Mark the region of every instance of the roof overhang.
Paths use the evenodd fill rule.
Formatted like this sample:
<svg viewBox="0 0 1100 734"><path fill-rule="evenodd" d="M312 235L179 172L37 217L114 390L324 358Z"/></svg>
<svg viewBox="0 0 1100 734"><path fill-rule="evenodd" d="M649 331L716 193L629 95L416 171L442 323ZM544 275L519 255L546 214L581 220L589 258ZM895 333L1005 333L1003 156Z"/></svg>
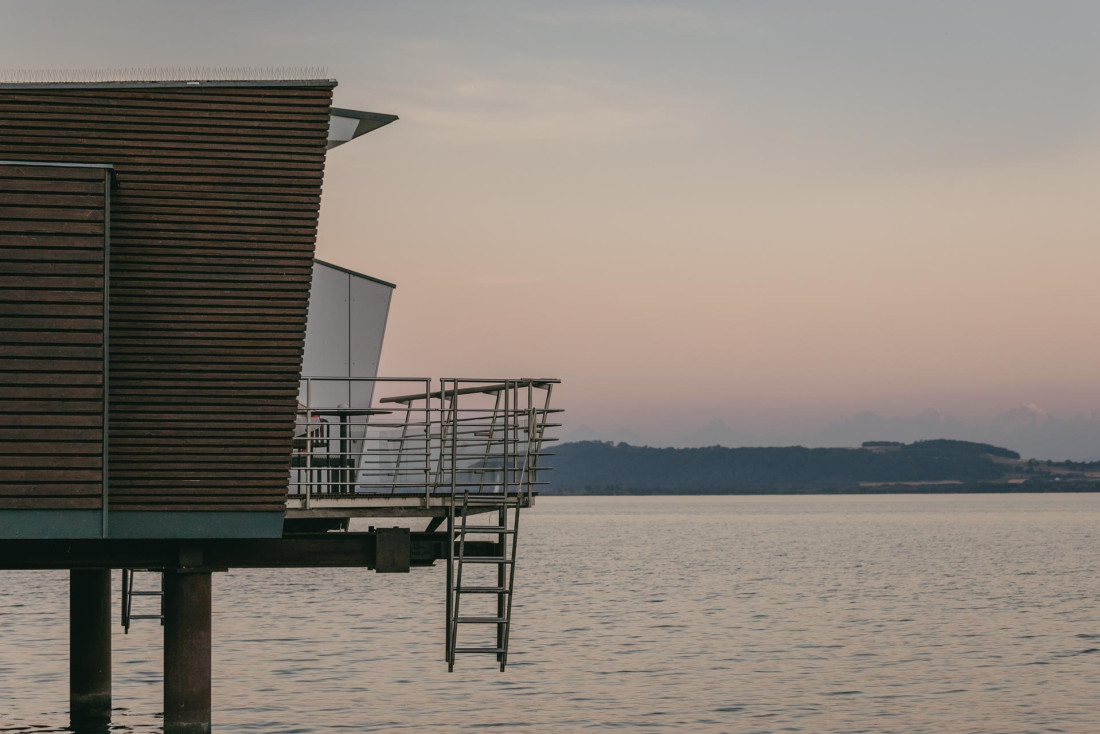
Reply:
<svg viewBox="0 0 1100 734"><path fill-rule="evenodd" d="M386 125L398 119L396 115L360 111L333 107L331 111L327 148L330 149L347 142Z"/></svg>
<svg viewBox="0 0 1100 734"><path fill-rule="evenodd" d="M397 286L393 283L387 281L328 262L315 258L314 257L313 262L322 266L336 270L350 275L356 277L370 281L386 286L395 290Z"/></svg>

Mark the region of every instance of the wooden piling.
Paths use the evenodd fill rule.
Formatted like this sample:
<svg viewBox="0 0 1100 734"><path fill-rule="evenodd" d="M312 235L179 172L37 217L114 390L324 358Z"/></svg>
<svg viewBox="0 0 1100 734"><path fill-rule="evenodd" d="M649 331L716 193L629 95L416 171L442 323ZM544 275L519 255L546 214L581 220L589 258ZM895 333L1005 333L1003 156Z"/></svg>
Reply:
<svg viewBox="0 0 1100 734"><path fill-rule="evenodd" d="M212 596L210 572L173 571L164 574L164 734L209 734L211 730L211 610Z"/></svg>
<svg viewBox="0 0 1100 734"><path fill-rule="evenodd" d="M105 724L111 719L111 594L110 571L105 569L83 570L70 570L70 719L74 730Z"/></svg>

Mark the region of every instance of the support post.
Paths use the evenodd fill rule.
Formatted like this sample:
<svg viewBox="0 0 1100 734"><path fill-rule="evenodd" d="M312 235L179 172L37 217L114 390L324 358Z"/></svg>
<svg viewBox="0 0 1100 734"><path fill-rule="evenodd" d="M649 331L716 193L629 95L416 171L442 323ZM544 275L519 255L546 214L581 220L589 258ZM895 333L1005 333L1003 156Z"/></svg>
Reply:
<svg viewBox="0 0 1100 734"><path fill-rule="evenodd" d="M211 573L207 571L168 571L164 576L164 734L211 734Z"/></svg>
<svg viewBox="0 0 1100 734"><path fill-rule="evenodd" d="M82 570L70 570L70 719L74 730L100 726L111 720L111 595L110 570Z"/></svg>

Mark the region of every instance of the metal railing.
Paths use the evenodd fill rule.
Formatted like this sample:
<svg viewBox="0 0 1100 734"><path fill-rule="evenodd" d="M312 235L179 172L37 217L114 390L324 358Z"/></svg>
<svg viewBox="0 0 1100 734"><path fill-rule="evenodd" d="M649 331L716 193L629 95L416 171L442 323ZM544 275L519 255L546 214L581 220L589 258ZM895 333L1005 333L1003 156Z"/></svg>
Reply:
<svg viewBox="0 0 1100 734"><path fill-rule="evenodd" d="M544 484L546 445L555 440L547 431L560 425L550 420L559 410L549 408L556 379L388 378L303 377L301 383L289 485L289 496L302 498L307 509L311 498L356 495L422 495L427 503L436 495L463 492L532 495L538 485Z"/></svg>

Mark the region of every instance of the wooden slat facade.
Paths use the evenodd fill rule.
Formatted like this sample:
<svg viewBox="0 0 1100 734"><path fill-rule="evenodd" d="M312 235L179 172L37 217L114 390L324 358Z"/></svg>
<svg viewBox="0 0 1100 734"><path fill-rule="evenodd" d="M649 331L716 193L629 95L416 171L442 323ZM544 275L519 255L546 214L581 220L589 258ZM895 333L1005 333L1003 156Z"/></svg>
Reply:
<svg viewBox="0 0 1100 734"><path fill-rule="evenodd" d="M112 171L101 167L29 165L0 162L0 509L69 510L101 510L103 497L104 413L104 330L108 200Z"/></svg>
<svg viewBox="0 0 1100 734"><path fill-rule="evenodd" d="M110 201L109 437L109 515L131 511L283 511L285 500L333 82L281 83L71 87L56 85L0 87L0 160L111 164L118 181ZM89 253L87 261L39 259L7 284L13 305L21 302L20 292L38 294L47 305L50 282L91 277L80 264L96 265ZM40 343L25 343L10 359L65 359L69 365L91 364L103 346L79 329ZM105 224L86 208L88 195L74 181L54 193L66 197L67 234L93 239ZM86 310L68 317L64 310L12 312L5 306L1 318L95 318L89 302L58 296L57 305ZM28 222L35 222L44 206L33 191L12 190L10 207ZM69 400L74 407L90 399L77 382L57 383L52 389L74 391ZM21 237L48 237L50 232L29 227ZM65 270L49 269L57 261Z"/></svg>

